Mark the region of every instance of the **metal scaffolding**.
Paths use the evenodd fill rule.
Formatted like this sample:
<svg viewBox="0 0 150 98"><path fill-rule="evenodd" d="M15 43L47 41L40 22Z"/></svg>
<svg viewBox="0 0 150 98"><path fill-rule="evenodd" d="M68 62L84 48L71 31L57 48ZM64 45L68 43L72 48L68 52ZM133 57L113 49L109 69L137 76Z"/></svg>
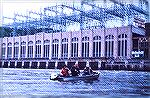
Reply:
<svg viewBox="0 0 150 98"><path fill-rule="evenodd" d="M128 4L120 2L116 0L108 0L113 3L113 5L109 7L105 6L105 7L100 6L96 3L93 1L85 1L85 0L80 2L80 6L79 4L78 6L74 4L75 2L72 4L68 3L70 4L64 3L59 5L46 7L41 11L39 12L29 11L28 10L27 15L21 15L17 13L14 14L14 18L11 19L14 21L12 24L6 25L5 23L5 26L12 27L13 29L14 30L12 35L14 36L23 35L28 35L37 33L42 32L50 33L61 32L65 32L71 30L68 28L72 26L72 29L75 29L73 25L74 25L78 26L80 30L90 29L99 28L107 28L107 22L116 20L122 22L122 25L125 25L125 21L127 21L126 25L132 25L133 23L133 21L136 16L144 18L145 22L148 21L149 17L148 7L147 9L143 9L141 6L137 6L133 4ZM107 4L106 0L104 0L104 5L108 5ZM24 18L24 20L18 19L20 18ZM34 17L30 15L38 16L36 17ZM6 18L10 19L11 18L5 17L2 18ZM147 0L146 2L147 6L148 6ZM88 8L85 8L85 6L88 6ZM116 26L115 24L112 25ZM20 33L19 31L20 29Z"/></svg>

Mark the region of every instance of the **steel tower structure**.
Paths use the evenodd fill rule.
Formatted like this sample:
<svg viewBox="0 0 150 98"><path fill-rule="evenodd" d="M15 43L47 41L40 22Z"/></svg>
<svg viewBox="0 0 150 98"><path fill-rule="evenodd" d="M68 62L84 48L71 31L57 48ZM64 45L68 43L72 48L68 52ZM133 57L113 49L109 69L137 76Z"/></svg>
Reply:
<svg viewBox="0 0 150 98"><path fill-rule="evenodd" d="M148 1L144 0L139 0L138 4L133 4L133 2L128 2L116 0L102 0L104 1L94 0L90 1L86 0L82 0L81 2L75 3L77 2L71 3L64 3L59 5L46 7L42 10L38 12L31 11L27 11L27 15L23 15L16 13L14 14L14 18L4 17L3 18L13 19L13 23L8 25L8 24L3 25L6 26L13 28L13 32L12 36L25 35L36 34L34 33L43 32L51 33L60 32L65 32L71 30L69 29L74 30L78 27L81 31L86 29L103 28L107 28L110 24L111 22L114 27L118 26L118 24L115 24L115 20L118 23L119 22L121 26L126 25L133 25L135 19L139 20L143 19L143 22L147 22L149 18L149 8ZM73 27L77 26L76 27L76 28ZM35 17L32 16L37 16ZM21 33L18 32L20 31Z"/></svg>

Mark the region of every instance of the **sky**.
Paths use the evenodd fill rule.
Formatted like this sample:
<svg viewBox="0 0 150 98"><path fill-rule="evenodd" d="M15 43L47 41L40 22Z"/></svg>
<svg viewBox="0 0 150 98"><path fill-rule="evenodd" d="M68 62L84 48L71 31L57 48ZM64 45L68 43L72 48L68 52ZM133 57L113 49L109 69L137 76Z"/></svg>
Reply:
<svg viewBox="0 0 150 98"><path fill-rule="evenodd" d="M14 17L14 13L18 13L24 15L26 15L27 11L34 11L38 12L39 11L45 7L50 6L55 6L57 4L63 4L61 3L66 2L66 0L0 0L0 20L1 18L0 22L2 25L2 22L9 23L7 22L12 22L12 20L10 19L6 19L6 17L3 21L3 16L7 17L12 18ZM72 0L67 0L67 4L68 3L70 3L74 1Z"/></svg>
<svg viewBox="0 0 150 98"><path fill-rule="evenodd" d="M27 11L35 11L37 12L41 10L45 7L51 6L55 6L57 3L58 5L64 3L64 2L71 3L76 2L80 2L80 0L0 0L0 25L5 22L6 23L10 23L14 21L11 19L6 19L6 17L3 21L3 16L7 17L12 18L14 17L14 13L18 13L24 15L26 15ZM91 0L87 0L89 1Z"/></svg>
<svg viewBox="0 0 150 98"><path fill-rule="evenodd" d="M26 15L28 11L35 11L37 12L41 10L45 7L50 6L55 6L56 4L58 5L64 3L64 2L69 4L73 4L73 2L76 2L77 5L79 1L80 2L82 0L0 0L1 1L0 4L1 8L0 6L0 25L2 25L2 23L8 24L6 23L12 23L13 21L12 17L13 19L14 17L14 13L23 14L21 15ZM12 18L10 19L6 18L2 18L4 17L2 16L7 17ZM100 2L102 1L100 0L99 0ZM86 0L89 1L91 0Z"/></svg>

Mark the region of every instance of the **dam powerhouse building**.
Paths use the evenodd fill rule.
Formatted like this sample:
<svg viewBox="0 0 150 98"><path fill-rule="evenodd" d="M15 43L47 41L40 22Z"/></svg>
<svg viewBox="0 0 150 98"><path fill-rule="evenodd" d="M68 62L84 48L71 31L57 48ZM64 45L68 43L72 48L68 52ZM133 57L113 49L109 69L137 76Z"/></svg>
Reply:
<svg viewBox="0 0 150 98"><path fill-rule="evenodd" d="M125 1L111 0L96 0L94 1L84 1L68 3L63 3L59 5L54 6L46 7L40 12L27 11L28 15L14 14L14 18L4 17L3 16L3 20L8 19L14 20L14 22L9 24L3 24L3 27L10 27L12 31L9 36L4 36L0 38L0 60L1 58L0 65L3 66L19 66L19 64L24 65L32 66L34 65L39 66L43 65L48 67L55 66L59 61L62 63L70 62L70 64L73 62L81 62L83 61L93 63L101 64L100 67L104 63L109 59L126 61L133 58L143 58L147 59L150 58L150 32L146 32L145 25L149 20L149 2L146 0L131 0L132 2ZM30 17L34 15L38 17ZM23 18L25 20L20 20Z"/></svg>

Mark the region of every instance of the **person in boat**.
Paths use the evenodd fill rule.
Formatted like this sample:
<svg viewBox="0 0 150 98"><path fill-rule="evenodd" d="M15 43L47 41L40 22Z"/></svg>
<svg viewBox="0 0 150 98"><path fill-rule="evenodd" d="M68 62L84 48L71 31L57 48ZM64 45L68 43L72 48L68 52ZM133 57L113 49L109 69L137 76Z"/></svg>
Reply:
<svg viewBox="0 0 150 98"><path fill-rule="evenodd" d="M91 67L85 67L83 73L83 75L89 75L93 73L93 69L92 71Z"/></svg>
<svg viewBox="0 0 150 98"><path fill-rule="evenodd" d="M72 76L77 76L81 73L80 72L78 64L76 64L71 67L71 72Z"/></svg>
<svg viewBox="0 0 150 98"><path fill-rule="evenodd" d="M66 66L65 64L61 70L61 74L64 78L65 77L69 76L69 67L68 69L67 64Z"/></svg>

